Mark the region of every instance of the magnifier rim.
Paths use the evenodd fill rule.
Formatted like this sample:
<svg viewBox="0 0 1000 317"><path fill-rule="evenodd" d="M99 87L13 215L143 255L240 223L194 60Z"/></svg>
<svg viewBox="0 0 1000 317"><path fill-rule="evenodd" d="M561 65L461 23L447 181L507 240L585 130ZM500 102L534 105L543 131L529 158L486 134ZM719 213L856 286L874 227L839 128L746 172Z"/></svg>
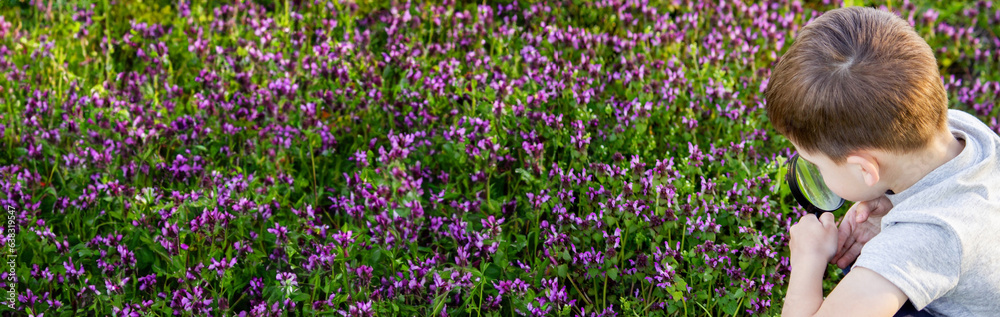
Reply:
<svg viewBox="0 0 1000 317"><path fill-rule="evenodd" d="M835 208L828 210L816 206L809 200L805 196L799 186L797 179L797 161L800 157L796 152L789 161L788 166L788 171L786 174L786 183L788 183L794 198L807 212L814 214L818 217L824 212L832 212L842 207L846 200L841 197Z"/></svg>

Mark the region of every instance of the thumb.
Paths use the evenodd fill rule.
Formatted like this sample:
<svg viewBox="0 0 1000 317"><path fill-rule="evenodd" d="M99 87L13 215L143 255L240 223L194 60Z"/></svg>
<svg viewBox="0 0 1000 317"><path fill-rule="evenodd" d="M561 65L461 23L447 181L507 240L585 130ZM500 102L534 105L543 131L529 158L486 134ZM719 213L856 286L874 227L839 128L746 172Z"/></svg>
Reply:
<svg viewBox="0 0 1000 317"><path fill-rule="evenodd" d="M838 228L839 235L838 236L838 245L844 246L848 236L852 233L853 229L857 224L850 220L855 218L855 209L851 209L844 215L844 219L842 219L839 227Z"/></svg>
<svg viewBox="0 0 1000 317"><path fill-rule="evenodd" d="M819 220L824 227L831 228L836 228L836 225L835 218L832 212L823 212L820 217Z"/></svg>
<svg viewBox="0 0 1000 317"><path fill-rule="evenodd" d="M855 212L855 221L858 223L862 223L866 221L871 213L872 208L868 201L864 202L861 202L857 204Z"/></svg>

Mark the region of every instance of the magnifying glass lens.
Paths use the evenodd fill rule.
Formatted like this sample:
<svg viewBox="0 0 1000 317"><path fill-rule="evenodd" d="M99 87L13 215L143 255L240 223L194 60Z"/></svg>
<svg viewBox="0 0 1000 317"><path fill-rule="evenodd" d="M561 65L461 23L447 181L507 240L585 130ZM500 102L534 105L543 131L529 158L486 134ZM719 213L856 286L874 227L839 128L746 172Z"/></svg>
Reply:
<svg viewBox="0 0 1000 317"><path fill-rule="evenodd" d="M834 193L826 186L822 176L817 166L801 158L796 153L790 161L790 169L786 179L795 198L807 211L818 215L823 212L828 211L833 211L841 207L845 200Z"/></svg>

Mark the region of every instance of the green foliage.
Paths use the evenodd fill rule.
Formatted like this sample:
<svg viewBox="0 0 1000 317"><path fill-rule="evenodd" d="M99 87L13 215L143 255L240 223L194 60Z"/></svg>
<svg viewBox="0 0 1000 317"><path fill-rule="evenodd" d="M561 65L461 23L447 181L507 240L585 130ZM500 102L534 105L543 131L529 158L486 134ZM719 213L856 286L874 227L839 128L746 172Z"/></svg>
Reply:
<svg viewBox="0 0 1000 317"><path fill-rule="evenodd" d="M772 131L763 109L762 83L801 25L817 14L842 4L768 2L771 17L757 23L752 13L694 1L601 7L591 1L519 2L514 10L498 10L512 0L441 6L437 3L289 1L226 2L124 1L0 1L0 176L3 205L15 210L16 244L16 294L56 300L17 301L16 313L55 315L180 314L368 315L600 315L612 311L625 316L778 315L788 270L787 227L802 214L783 183L790 143ZM915 29L934 48L953 108L967 110L997 130L997 7L988 10L974 1L946 2L917 1L907 7L884 3L915 21ZM841 276L832 267L823 288L830 290ZM845 1L842 5L874 5L863 1ZM501 286L519 281L525 288Z"/></svg>

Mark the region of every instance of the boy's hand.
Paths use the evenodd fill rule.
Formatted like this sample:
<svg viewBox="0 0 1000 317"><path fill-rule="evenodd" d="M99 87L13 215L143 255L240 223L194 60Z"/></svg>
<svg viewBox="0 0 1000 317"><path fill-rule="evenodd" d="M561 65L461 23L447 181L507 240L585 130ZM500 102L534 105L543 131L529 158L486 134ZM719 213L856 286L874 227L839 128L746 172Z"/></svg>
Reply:
<svg viewBox="0 0 1000 317"><path fill-rule="evenodd" d="M799 222L794 225L789 229L790 235L791 264L793 269L798 265L813 266L819 266L824 265L836 254L838 245L838 233L836 224L833 214L829 212L824 212L818 219L812 214L807 214L801 218Z"/></svg>
<svg viewBox="0 0 1000 317"><path fill-rule="evenodd" d="M880 227L881 219L893 206L891 202L887 197L883 195L878 199L857 203L852 206L845 215L841 222L839 229L838 242L838 250L831 262L841 268L845 268L857 259L864 245L880 232Z"/></svg>

